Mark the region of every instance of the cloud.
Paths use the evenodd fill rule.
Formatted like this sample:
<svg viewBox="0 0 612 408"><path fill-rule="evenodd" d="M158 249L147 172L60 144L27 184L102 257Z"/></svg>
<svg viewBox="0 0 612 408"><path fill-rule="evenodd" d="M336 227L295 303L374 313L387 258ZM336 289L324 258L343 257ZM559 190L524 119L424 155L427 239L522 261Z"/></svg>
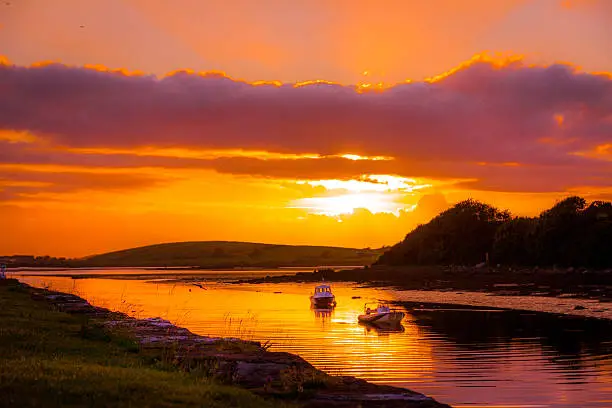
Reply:
<svg viewBox="0 0 612 408"><path fill-rule="evenodd" d="M128 173L117 173L103 174L88 172L48 172L6 168L0 167L0 202L15 201L39 200L43 194L45 200L54 199L48 194L67 193L89 191L119 192L152 187L164 181L153 176Z"/></svg>
<svg viewBox="0 0 612 408"><path fill-rule="evenodd" d="M325 156L351 154L392 157L396 160L349 160L341 157L270 159L251 157L198 158L123 154L87 154L58 150L50 153L21 143L4 144L0 162L52 162L76 165L132 167L205 168L227 173L283 178L354 178L366 174L396 174L411 177L476 179L471 187L497 190L558 191L577 184L606 184L612 174L612 162L578 153L592 151L612 141L612 76L581 73L568 65L526 66L518 60L502 65L477 59L432 82L401 83L379 92L356 92L355 87L336 84L318 84L296 87L291 84L256 85L217 74L174 73L162 78L53 64L27 67L0 65L0 129L31 133L48 145L63 148L99 148L133 150L145 148L236 149Z"/></svg>

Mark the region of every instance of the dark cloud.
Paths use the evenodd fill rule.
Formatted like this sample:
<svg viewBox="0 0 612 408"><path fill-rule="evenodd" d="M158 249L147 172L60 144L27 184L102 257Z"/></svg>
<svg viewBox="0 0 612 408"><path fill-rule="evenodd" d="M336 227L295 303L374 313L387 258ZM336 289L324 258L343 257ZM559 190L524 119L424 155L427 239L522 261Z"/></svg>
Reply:
<svg viewBox="0 0 612 408"><path fill-rule="evenodd" d="M608 117L612 109L612 81L606 76L575 73L569 66L557 65L544 68L513 66L499 69L481 61L463 69L436 83L418 83L398 85L382 93L357 94L353 88L339 85L314 85L295 88L291 86L255 86L218 76L201 76L182 72L160 79L150 76L127 76L120 73L69 67L58 64L32 68L0 66L0 87L3 97L0 103L0 126L5 129L26 130L47 135L57 143L72 146L186 146L204 148L240 148L284 152L334 154L350 152L366 154L439 159L454 158L503 161L559 161L567 149L588 148L611 139L612 125ZM542 136L566 140L578 139L561 149L537 142ZM560 128L553 118L557 114L565 115L564 126Z"/></svg>
<svg viewBox="0 0 612 408"><path fill-rule="evenodd" d="M127 191L155 186L164 181L151 176L127 173L110 173L106 174L74 172L48 172L0 169L0 201L37 199L37 194L62 193L81 191ZM45 200L52 199L46 195Z"/></svg>
<svg viewBox="0 0 612 408"><path fill-rule="evenodd" d="M333 155L347 153L396 157L394 161L354 161L337 158L284 160L231 157L213 159L137 156L127 154L78 154L56 151L52 153L7 145L0 152L0 162L59 163L73 165L130 167L153 166L172 168L209 168L220 172L284 178L353 178L365 174L381 173L418 177L478 179L470 186L481 189L523 191L558 191L573 185L586 184L605 185L612 175L612 162L580 156L573 153L593 151L596 146L612 142L612 81L609 76L578 73L568 66L527 67L517 63L502 68L483 62L476 62L436 82L402 84L378 93L356 93L353 87L320 84L301 87L264 85L257 86L216 75L199 75L182 72L161 79L151 76L127 76L121 73L71 67L58 64L36 67L0 66L0 129L32 132L55 146L116 148L165 147L260 150L285 153Z"/></svg>
<svg viewBox="0 0 612 408"><path fill-rule="evenodd" d="M144 156L124 153L120 154L81 153L33 148L27 144L9 144L0 142L0 163L46 165L60 164L69 168L73 166L93 168L121 168L127 173L138 168L149 167L164 169L211 170L221 173L279 179L298 179L309 180L332 179L356 179L377 183L382 183L363 175L372 174L391 174L403 176L441 180L460 180L458 187L477 190L526 192L561 192L578 185L608 186L612 177L612 166L608 163L575 156L575 164L541 165L522 165L514 163L479 163L460 161L412 160L351 160L335 157L316 158L268 159L249 157L229 157L198 159L163 156Z"/></svg>

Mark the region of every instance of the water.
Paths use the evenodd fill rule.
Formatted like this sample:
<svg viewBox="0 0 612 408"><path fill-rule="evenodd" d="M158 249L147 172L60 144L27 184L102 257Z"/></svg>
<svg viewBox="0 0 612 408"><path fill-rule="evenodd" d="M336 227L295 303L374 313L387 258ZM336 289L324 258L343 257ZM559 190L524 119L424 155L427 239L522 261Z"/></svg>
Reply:
<svg viewBox="0 0 612 408"><path fill-rule="evenodd" d="M202 335L242 337L246 339L272 342L271 350L297 353L314 365L332 374L356 376L374 382L410 388L457 407L612 407L612 322L539 313L423 304L407 305L403 331L387 332L359 325L356 319L366 301L377 299L406 299L406 293L341 284L332 285L339 305L330 313L311 310L308 297L313 284L240 285L206 282L207 291L191 285L163 283L149 280L89 279L74 280L67 277L29 276L19 278L31 284L79 294L94 304L141 317L163 317ZM432 293L424 293L423 301L431 301ZM418 292L409 295L410 300L417 300ZM255 274L270 274L269 271L259 271Z"/></svg>

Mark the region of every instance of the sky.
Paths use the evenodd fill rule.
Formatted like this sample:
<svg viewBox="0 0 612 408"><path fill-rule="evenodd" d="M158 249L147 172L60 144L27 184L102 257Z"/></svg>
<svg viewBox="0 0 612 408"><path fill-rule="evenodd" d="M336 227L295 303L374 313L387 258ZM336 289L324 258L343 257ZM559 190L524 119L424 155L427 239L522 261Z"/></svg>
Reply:
<svg viewBox="0 0 612 408"><path fill-rule="evenodd" d="M535 215L564 197L577 194L591 200L612 200L612 2L604 0L437 0L425 1L305 0L88 0L9 0L0 2L0 226L0 254L34 254L72 257L161 242L201 240L233 240L275 243L372 247L395 244L416 226L457 202L472 197L520 215Z"/></svg>

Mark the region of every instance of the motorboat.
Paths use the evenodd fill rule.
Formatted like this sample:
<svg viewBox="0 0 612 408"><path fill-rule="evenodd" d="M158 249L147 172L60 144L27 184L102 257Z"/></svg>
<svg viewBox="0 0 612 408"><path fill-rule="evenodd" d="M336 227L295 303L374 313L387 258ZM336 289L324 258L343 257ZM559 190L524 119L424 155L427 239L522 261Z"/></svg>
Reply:
<svg viewBox="0 0 612 408"><path fill-rule="evenodd" d="M358 316L358 322L375 325L382 325L391 326L400 324L405 315L404 312L399 309L390 307L388 303L382 302L374 302L364 304L364 314Z"/></svg>
<svg viewBox="0 0 612 408"><path fill-rule="evenodd" d="M336 306L336 302L335 297L332 292L330 285L326 284L321 284L316 286L313 294L310 298L312 307L316 309L325 309L332 308Z"/></svg>

